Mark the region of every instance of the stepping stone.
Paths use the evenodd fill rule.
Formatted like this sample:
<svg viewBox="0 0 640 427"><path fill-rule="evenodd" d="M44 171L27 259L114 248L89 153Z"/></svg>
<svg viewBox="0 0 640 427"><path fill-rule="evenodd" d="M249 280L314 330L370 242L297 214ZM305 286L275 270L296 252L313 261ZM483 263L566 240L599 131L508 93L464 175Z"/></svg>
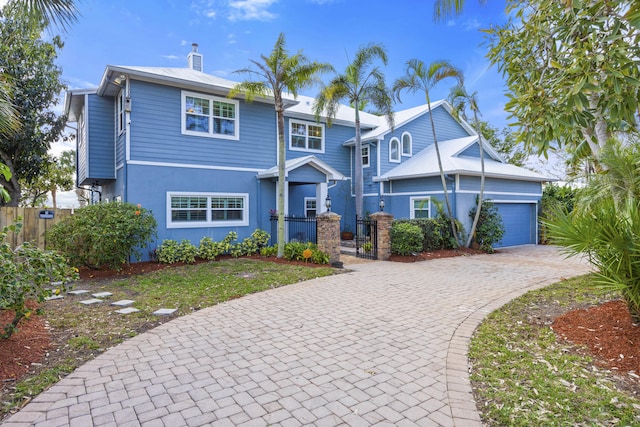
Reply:
<svg viewBox="0 0 640 427"><path fill-rule="evenodd" d="M53 286L59 287L57 286L62 286L63 284L63 282L62 281L59 281L55 282L51 282L49 283Z"/></svg>
<svg viewBox="0 0 640 427"><path fill-rule="evenodd" d="M46 296L45 301L58 300L62 299L65 297L62 295L53 295L49 297L47 297Z"/></svg>
<svg viewBox="0 0 640 427"><path fill-rule="evenodd" d="M91 295L95 298L104 298L112 296L112 293L108 292L98 292L100 293L95 293Z"/></svg>
<svg viewBox="0 0 640 427"><path fill-rule="evenodd" d="M128 314L137 312L141 311L139 309L131 307L127 307L119 310L117 310L114 312L121 314Z"/></svg>
<svg viewBox="0 0 640 427"><path fill-rule="evenodd" d="M122 307L126 307L133 304L135 302L132 300L122 300L118 301L111 303L111 305L116 306Z"/></svg>
<svg viewBox="0 0 640 427"><path fill-rule="evenodd" d="M68 291L67 294L72 295L80 295L85 294L91 292L88 290L76 290L72 291Z"/></svg>
<svg viewBox="0 0 640 427"><path fill-rule="evenodd" d="M93 298L95 299L92 299L80 301L80 303L86 305L90 305L103 302L103 300Z"/></svg>
<svg viewBox="0 0 640 427"><path fill-rule="evenodd" d="M157 310L151 314L159 316L169 316L173 314L178 309L168 309L165 308Z"/></svg>

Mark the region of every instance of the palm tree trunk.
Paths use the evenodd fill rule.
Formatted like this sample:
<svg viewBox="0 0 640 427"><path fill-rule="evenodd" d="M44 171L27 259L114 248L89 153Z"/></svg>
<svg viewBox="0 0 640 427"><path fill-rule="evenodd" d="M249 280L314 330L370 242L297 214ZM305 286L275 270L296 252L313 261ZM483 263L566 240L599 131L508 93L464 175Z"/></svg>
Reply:
<svg viewBox="0 0 640 427"><path fill-rule="evenodd" d="M276 100L276 106L278 129L278 168L277 201L278 220L277 229L277 244L278 246L277 257L281 259L284 255L285 239L285 164L286 162L284 126L284 109L281 100Z"/></svg>
<svg viewBox="0 0 640 427"><path fill-rule="evenodd" d="M434 142L442 185L444 194L445 203L450 221L451 229L453 238L456 240L456 244L458 244L457 229L453 215L448 195L448 190L447 186L440 153L439 146L437 139L435 125L430 104L430 100L427 94L427 102Z"/></svg>
<svg viewBox="0 0 640 427"><path fill-rule="evenodd" d="M57 208L57 204L56 200L57 192L55 187L50 190L51 192L53 208L55 209Z"/></svg>
<svg viewBox="0 0 640 427"><path fill-rule="evenodd" d="M361 218L363 214L363 193L364 191L362 163L362 152L361 135L359 114L359 110L356 102L355 115L356 138L355 153L355 169L354 173L355 185L355 195L356 213L357 217Z"/></svg>
<svg viewBox="0 0 640 427"><path fill-rule="evenodd" d="M480 153L481 167L480 190L477 203L477 206L472 225L466 245L467 249L470 247L475 235L475 233L480 216L482 207L484 190L485 188L485 174L484 151L483 145L482 136L480 132L478 119L476 111L474 109L474 118L477 135L478 133L479 141Z"/></svg>

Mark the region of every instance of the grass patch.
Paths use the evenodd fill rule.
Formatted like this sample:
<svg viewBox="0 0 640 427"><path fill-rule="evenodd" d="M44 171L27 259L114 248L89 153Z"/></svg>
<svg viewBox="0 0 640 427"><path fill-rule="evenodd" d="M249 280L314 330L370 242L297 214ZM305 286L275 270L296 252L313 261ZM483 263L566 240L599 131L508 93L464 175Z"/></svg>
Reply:
<svg viewBox="0 0 640 427"><path fill-rule="evenodd" d="M0 420L15 408L23 406L28 400L70 373L78 366L113 346L127 339L177 317L241 296L336 273L335 269L328 267L310 267L239 258L171 268L124 279L76 283L74 289L88 289L91 293L107 291L114 295L99 305L83 306L78 302L86 297L71 297L46 303L44 315L52 330L53 346L41 368L27 375L10 388L3 390L1 397ZM135 300L134 306L142 311L127 315L115 314L116 308L108 303L123 299ZM176 314L168 318L153 316L152 312L160 308L178 308Z"/></svg>
<svg viewBox="0 0 640 427"><path fill-rule="evenodd" d="M640 407L637 400L621 391L608 379L606 373L593 367L589 357L577 355L566 345L557 342L555 334L549 325L556 316L571 309L612 299L618 295L605 292L592 284L588 275L561 282L540 290L530 292L490 314L474 333L470 346L471 379L475 398L484 423L490 426L520 426L543 425L547 426L586 425L640 425Z"/></svg>

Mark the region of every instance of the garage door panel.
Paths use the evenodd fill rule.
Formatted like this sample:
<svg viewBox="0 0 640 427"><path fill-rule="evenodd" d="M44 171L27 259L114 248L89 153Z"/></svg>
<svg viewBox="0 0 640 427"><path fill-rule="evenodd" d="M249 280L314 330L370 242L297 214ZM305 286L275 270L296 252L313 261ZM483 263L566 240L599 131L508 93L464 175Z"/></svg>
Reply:
<svg viewBox="0 0 640 427"><path fill-rule="evenodd" d="M536 243L535 230L536 219L535 216L535 204L527 203L496 203L494 204L502 218L505 231L503 238L495 247L502 247Z"/></svg>

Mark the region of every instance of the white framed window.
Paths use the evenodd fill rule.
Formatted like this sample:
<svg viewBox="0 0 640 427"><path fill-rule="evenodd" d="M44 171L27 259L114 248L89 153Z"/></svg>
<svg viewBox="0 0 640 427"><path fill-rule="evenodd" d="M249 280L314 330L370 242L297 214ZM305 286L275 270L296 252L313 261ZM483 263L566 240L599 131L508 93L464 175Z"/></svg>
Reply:
<svg viewBox="0 0 640 427"><path fill-rule="evenodd" d="M120 90L116 98L116 126L118 134L124 133L125 127L126 114L125 111L125 101L124 90Z"/></svg>
<svg viewBox="0 0 640 427"><path fill-rule="evenodd" d="M248 193L206 193L172 192L167 194L167 228L219 227L230 226L247 226L249 222L248 213Z"/></svg>
<svg viewBox="0 0 640 427"><path fill-rule="evenodd" d="M317 213L317 205L316 198L309 197L305 197L304 199L305 209L305 217L316 217Z"/></svg>
<svg viewBox="0 0 640 427"><path fill-rule="evenodd" d="M238 113L239 105L238 101L202 94L192 92L182 91L182 134L235 140L239 139L239 120Z"/></svg>
<svg viewBox="0 0 640 427"><path fill-rule="evenodd" d="M402 156L411 156L412 154L412 137L410 133L406 132L405 131L402 135Z"/></svg>
<svg viewBox="0 0 640 427"><path fill-rule="evenodd" d="M421 218L430 218L430 197L410 197L410 219Z"/></svg>
<svg viewBox="0 0 640 427"><path fill-rule="evenodd" d="M365 167L369 167L370 165L370 147L369 145L365 145L361 147L362 149L362 166Z"/></svg>
<svg viewBox="0 0 640 427"><path fill-rule="evenodd" d="M294 120L289 120L289 146L290 150L299 151L308 151L324 153L324 141L325 135L324 128L324 124Z"/></svg>
<svg viewBox="0 0 640 427"><path fill-rule="evenodd" d="M390 140L389 145L389 161L392 162L399 163L400 161L400 142L398 138L394 137Z"/></svg>

